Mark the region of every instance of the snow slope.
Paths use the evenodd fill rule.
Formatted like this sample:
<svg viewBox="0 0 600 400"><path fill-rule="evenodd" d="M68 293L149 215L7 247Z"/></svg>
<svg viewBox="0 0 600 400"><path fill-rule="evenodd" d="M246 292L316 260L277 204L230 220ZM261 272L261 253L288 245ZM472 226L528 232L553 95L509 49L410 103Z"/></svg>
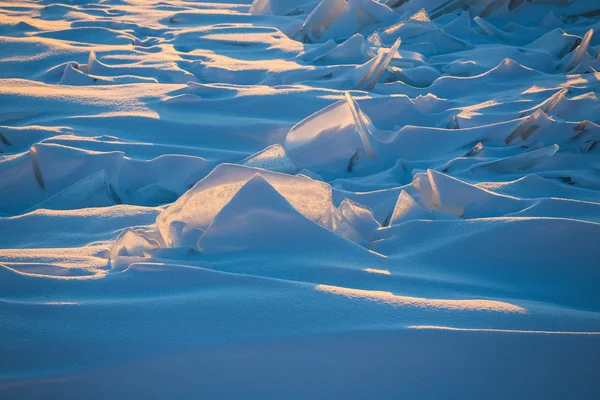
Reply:
<svg viewBox="0 0 600 400"><path fill-rule="evenodd" d="M440 0L231 0L226 2L119 0L0 1L0 399L211 398L379 398L386 399L493 398L600 399L600 256L600 8L596 1Z"/></svg>

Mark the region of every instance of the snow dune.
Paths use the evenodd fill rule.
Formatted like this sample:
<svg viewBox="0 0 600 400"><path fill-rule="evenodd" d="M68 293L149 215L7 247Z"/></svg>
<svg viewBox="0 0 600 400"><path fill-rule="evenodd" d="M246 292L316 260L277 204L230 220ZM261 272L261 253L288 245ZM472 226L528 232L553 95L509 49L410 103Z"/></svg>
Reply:
<svg viewBox="0 0 600 400"><path fill-rule="evenodd" d="M435 0L265 0L224 2L113 0L0 1L0 398L420 398L599 398L600 316L600 145L600 10L595 1Z"/></svg>

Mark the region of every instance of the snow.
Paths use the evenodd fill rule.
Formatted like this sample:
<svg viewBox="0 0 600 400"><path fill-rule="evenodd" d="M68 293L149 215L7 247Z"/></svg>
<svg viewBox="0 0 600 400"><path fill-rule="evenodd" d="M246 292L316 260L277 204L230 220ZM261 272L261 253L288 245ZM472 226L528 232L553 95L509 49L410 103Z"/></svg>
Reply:
<svg viewBox="0 0 600 400"><path fill-rule="evenodd" d="M600 399L598 360L600 356L600 263L596 248L600 242L600 24L597 1L421 0L232 0L228 2L113 0L0 1L0 399L211 398L330 398Z"/></svg>

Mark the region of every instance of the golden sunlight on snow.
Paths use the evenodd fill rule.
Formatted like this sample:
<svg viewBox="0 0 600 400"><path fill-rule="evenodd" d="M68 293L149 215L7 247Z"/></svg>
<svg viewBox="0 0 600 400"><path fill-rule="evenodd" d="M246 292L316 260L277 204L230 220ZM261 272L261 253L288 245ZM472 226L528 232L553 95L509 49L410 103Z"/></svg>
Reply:
<svg viewBox="0 0 600 400"><path fill-rule="evenodd" d="M390 292L347 288L320 284L316 286L316 290L346 297L350 299L362 299L370 301L384 303L399 307L408 307L468 311L491 311L507 313L520 313L524 314L528 311L521 307L505 302L478 299L472 300L456 300L434 299L423 298L395 295Z"/></svg>
<svg viewBox="0 0 600 400"><path fill-rule="evenodd" d="M483 328L460 328L443 326L421 325L416 325L414 326L406 326L407 329L432 330L460 331L477 332L487 332L510 333L518 333L536 334L559 335L600 335L600 332L582 331L554 331L532 330L522 330Z"/></svg>
<svg viewBox="0 0 600 400"><path fill-rule="evenodd" d="M390 271L386 270L370 268L367 268L363 271L370 273L386 275L391 275Z"/></svg>

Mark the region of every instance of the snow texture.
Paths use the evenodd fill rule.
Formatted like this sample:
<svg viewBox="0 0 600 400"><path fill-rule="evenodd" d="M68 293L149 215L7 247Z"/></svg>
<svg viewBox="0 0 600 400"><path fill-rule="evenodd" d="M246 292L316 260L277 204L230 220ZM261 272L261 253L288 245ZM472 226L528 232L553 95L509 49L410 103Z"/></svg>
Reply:
<svg viewBox="0 0 600 400"><path fill-rule="evenodd" d="M233 399L600 399L600 256L600 4L595 0L261 0L249 1L40 0L0 2L0 399L210 398Z"/></svg>

